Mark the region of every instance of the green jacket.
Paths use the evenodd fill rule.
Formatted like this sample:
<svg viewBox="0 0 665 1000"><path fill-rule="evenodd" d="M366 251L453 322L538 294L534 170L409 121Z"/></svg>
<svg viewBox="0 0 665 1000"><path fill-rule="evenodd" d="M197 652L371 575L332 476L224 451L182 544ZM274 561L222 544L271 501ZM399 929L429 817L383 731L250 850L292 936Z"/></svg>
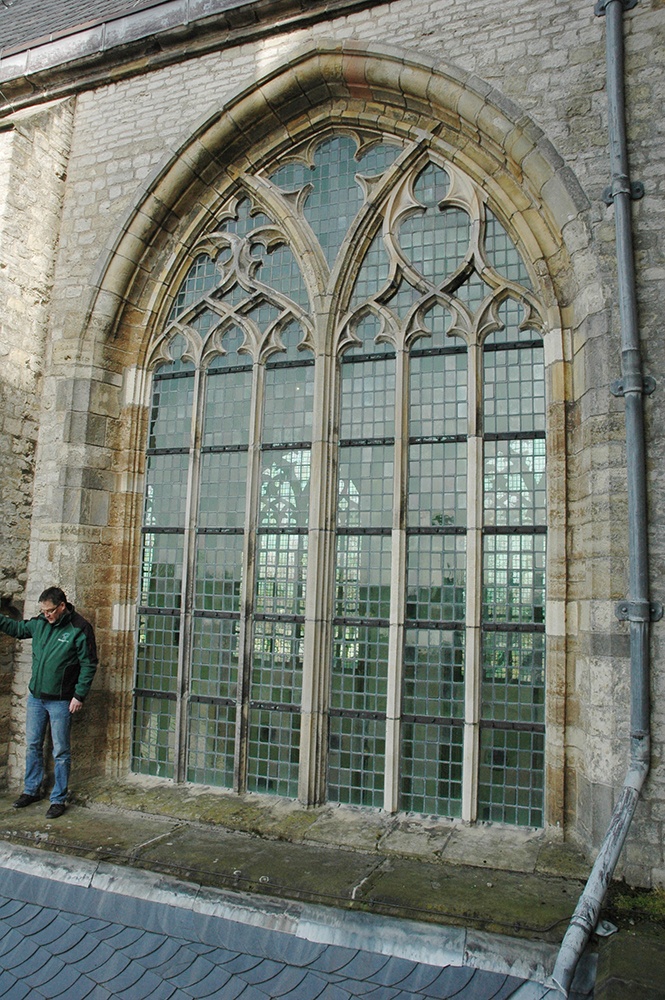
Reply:
<svg viewBox="0 0 665 1000"><path fill-rule="evenodd" d="M42 615L23 621L0 615L0 631L18 639L32 639L32 672L29 688L34 697L40 698L70 700L75 697L80 701L84 700L90 688L98 663L94 632L90 623L75 611L74 607L68 603L66 611L56 623L51 624Z"/></svg>

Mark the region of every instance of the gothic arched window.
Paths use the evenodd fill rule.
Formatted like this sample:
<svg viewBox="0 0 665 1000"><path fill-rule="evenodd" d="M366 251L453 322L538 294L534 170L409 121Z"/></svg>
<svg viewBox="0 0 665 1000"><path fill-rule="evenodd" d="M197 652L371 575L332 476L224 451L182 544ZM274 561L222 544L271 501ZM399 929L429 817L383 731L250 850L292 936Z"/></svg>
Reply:
<svg viewBox="0 0 665 1000"><path fill-rule="evenodd" d="M524 263L479 185L428 147L342 130L316 137L277 163L241 177L174 282L170 312L152 352L153 384L149 423L136 667L133 766L138 773L290 797L536 826L543 823L545 731L545 415L542 311Z"/></svg>

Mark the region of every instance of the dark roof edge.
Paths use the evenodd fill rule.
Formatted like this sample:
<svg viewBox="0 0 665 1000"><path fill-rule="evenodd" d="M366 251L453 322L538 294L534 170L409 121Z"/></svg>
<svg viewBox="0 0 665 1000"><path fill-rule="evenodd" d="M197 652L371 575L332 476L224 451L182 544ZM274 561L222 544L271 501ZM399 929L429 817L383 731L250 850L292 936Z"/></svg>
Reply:
<svg viewBox="0 0 665 1000"><path fill-rule="evenodd" d="M2 51L0 55L0 117L22 108L65 96L200 55L267 34L271 34L383 3L389 0L276 0L168 0L122 15L116 15L99 22L89 21L59 36L32 40L29 44Z"/></svg>

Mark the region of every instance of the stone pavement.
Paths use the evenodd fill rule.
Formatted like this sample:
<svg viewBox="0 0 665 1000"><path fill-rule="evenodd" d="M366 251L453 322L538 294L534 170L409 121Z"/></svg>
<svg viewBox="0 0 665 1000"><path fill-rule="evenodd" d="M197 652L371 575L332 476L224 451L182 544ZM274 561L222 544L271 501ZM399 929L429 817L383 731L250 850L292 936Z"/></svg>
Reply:
<svg viewBox="0 0 665 1000"><path fill-rule="evenodd" d="M453 822L413 820L334 807L306 810L294 803L254 796L225 796L213 791L176 788L168 783L94 781L79 788L73 803L59 820L46 821L47 800L20 811L12 809L13 795L0 797L0 839L13 845L41 849L76 858L162 873L178 881L252 898L268 897L418 922L422 925L465 929L485 955L485 967L527 977L530 970L519 962L541 963L544 978L553 961L589 869L578 852L538 831L502 830L485 826L470 828ZM650 926L627 928L590 946L591 959L599 958L596 998L610 1000L630 994L638 1000L663 998L665 930Z"/></svg>

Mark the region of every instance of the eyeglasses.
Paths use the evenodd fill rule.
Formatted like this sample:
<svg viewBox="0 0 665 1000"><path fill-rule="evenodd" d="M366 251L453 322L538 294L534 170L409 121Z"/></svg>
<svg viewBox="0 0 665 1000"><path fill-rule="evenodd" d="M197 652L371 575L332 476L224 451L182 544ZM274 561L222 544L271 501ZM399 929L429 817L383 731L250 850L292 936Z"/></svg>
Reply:
<svg viewBox="0 0 665 1000"><path fill-rule="evenodd" d="M54 614L61 607L63 602L58 603L60 604L50 608L46 608L42 607L40 609L43 614L47 616Z"/></svg>

